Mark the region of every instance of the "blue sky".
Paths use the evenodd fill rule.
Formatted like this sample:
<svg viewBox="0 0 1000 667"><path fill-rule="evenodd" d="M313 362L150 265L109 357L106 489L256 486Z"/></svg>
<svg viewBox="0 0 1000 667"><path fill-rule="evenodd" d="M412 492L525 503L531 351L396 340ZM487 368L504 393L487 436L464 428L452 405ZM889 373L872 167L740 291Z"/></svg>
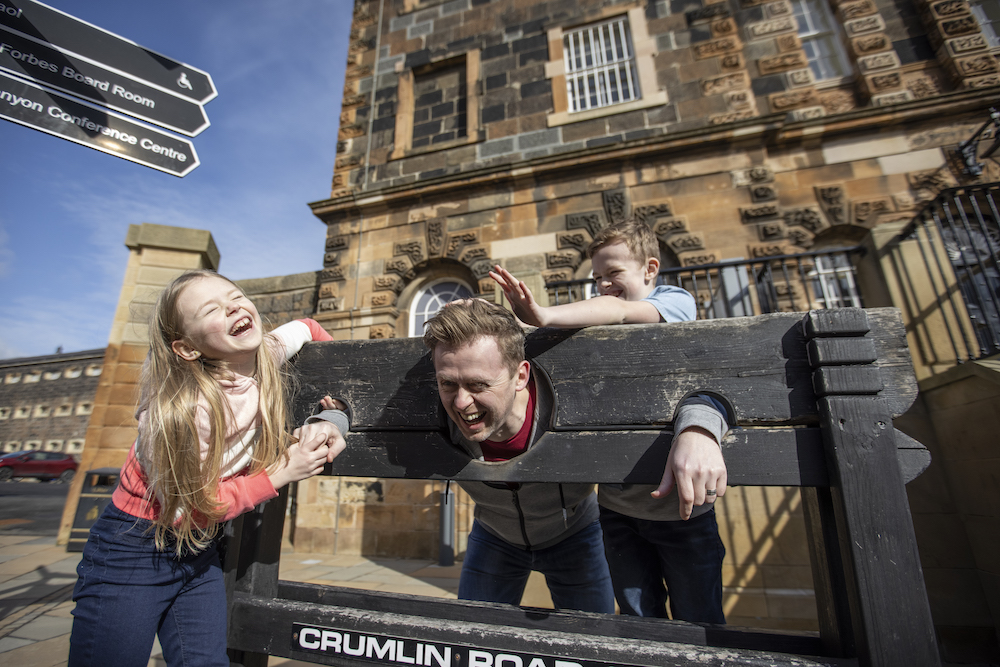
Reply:
<svg viewBox="0 0 1000 667"><path fill-rule="evenodd" d="M212 75L219 96L204 106L212 125L192 140L201 164L183 179L0 119L0 358L32 356L105 347L128 258L124 242L129 224L150 223L210 230L221 253L220 272L234 279L274 276L321 269L325 228L306 204L329 197L335 155L353 0L175 0L169 3L126 0L45 0L48 5Z"/></svg>

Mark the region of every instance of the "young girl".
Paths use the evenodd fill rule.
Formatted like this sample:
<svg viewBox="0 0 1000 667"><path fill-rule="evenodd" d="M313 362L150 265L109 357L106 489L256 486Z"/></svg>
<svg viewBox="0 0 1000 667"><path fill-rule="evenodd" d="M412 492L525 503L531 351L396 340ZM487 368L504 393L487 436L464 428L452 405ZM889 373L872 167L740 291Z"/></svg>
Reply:
<svg viewBox="0 0 1000 667"><path fill-rule="evenodd" d="M326 411L323 419L297 429L291 439L286 433L287 409L280 365L309 341L332 339L314 320L297 320L265 334L256 307L234 283L211 271L194 271L178 277L160 295L150 321L150 351L143 366L138 410L139 434L127 458L111 503L93 526L78 569L69 660L71 666L146 665L157 634L168 665L227 665L226 595L216 541L219 525L271 498L286 484L313 476L344 449L348 422L343 411ZM324 401L324 406L346 407L334 401Z"/></svg>

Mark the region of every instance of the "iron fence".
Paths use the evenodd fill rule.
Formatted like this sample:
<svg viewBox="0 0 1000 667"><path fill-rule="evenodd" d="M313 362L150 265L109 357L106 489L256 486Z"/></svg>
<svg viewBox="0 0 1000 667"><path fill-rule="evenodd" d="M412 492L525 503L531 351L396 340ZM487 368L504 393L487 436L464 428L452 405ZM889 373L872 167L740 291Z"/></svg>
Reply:
<svg viewBox="0 0 1000 667"><path fill-rule="evenodd" d="M680 286L695 295L698 305L698 319L707 319L757 315L766 313L797 311L863 305L855 279L856 257L865 251L862 246L854 246L787 255L772 256L751 260L735 260L691 267L663 269L660 273L658 283ZM550 303L559 304L590 298L596 294L594 281L587 279L546 283Z"/></svg>

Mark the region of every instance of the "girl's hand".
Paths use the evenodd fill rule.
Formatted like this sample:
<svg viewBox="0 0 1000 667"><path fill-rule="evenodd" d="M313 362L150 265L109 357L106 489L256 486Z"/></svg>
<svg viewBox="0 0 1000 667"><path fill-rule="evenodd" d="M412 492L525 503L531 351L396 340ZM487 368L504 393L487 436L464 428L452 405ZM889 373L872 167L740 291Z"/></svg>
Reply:
<svg viewBox="0 0 1000 667"><path fill-rule="evenodd" d="M332 462L346 447L346 442L339 430L334 424L323 420L302 426L294 431L293 436L298 438L298 445L310 451L323 449L326 462ZM335 399L330 399L333 403L344 405ZM344 409L342 408L330 407L325 409Z"/></svg>
<svg viewBox="0 0 1000 667"><path fill-rule="evenodd" d="M287 458L283 457L268 473L269 477L274 488L278 490L291 482L297 482L315 475L322 471L326 463L328 449L325 445L318 447L313 445L311 449L304 447L301 443L295 442L287 449Z"/></svg>

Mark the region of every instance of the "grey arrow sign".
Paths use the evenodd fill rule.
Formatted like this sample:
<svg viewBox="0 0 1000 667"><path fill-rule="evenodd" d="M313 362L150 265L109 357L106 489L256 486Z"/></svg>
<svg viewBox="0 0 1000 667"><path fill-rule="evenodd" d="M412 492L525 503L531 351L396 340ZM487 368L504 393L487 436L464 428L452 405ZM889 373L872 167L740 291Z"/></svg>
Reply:
<svg viewBox="0 0 1000 667"><path fill-rule="evenodd" d="M13 122L56 136L180 177L184 176L200 164L191 142L144 125L96 106L74 100L0 71L0 116Z"/></svg>
<svg viewBox="0 0 1000 667"><path fill-rule="evenodd" d="M34 0L4 0L0 14L0 24L25 35L88 59L202 104L214 98L218 94L211 79L207 73L144 48L131 41L85 22Z"/></svg>
<svg viewBox="0 0 1000 667"><path fill-rule="evenodd" d="M210 125L202 106L193 100L182 98L47 45L37 43L17 33L0 27L0 68L56 89L76 95L132 116L189 136L195 136Z"/></svg>

